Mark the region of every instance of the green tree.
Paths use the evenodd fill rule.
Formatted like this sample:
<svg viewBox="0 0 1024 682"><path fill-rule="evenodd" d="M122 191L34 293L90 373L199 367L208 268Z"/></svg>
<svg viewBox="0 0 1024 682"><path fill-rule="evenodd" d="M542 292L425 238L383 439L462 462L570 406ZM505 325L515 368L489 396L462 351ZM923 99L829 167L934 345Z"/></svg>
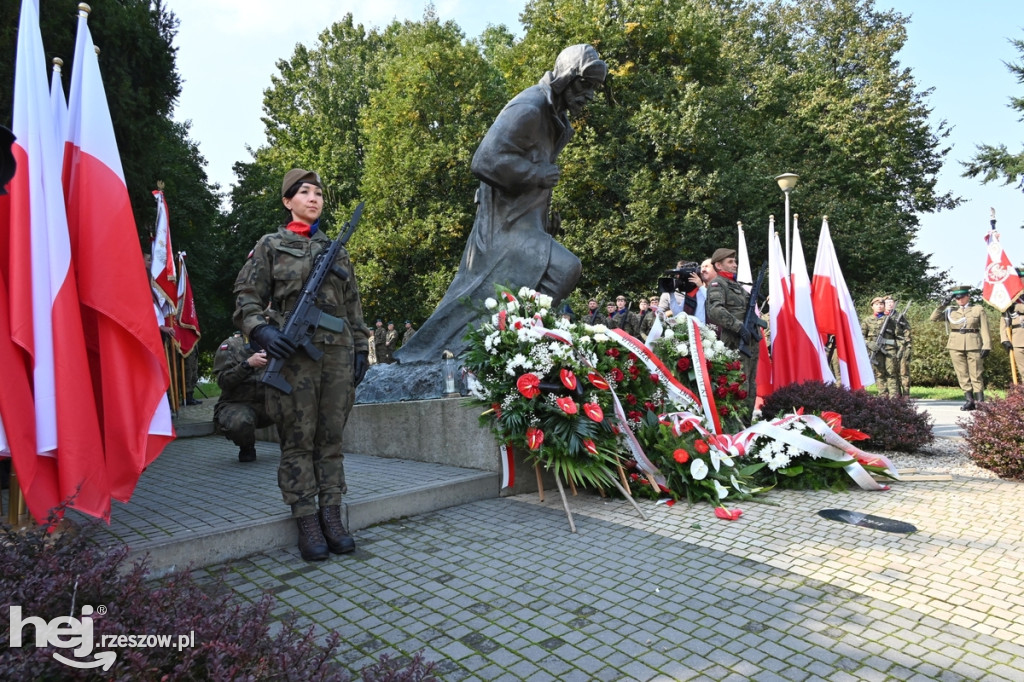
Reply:
<svg viewBox="0 0 1024 682"><path fill-rule="evenodd" d="M394 23L387 29L388 59L382 68L380 81L360 119L367 155L361 187L371 227L353 240L353 256L359 264L364 306L374 311L374 316L423 320L433 311L455 274L474 216L474 191L478 184L470 172L471 156L507 97L500 74L485 62L476 46L468 43L454 22L440 22L429 9L421 22Z"/></svg>
<svg viewBox="0 0 1024 682"><path fill-rule="evenodd" d="M1005 143L996 145L978 145L978 152L971 161L963 164L965 168L964 177L982 177L982 182L987 183L1003 177L1004 184L1017 183L1017 187L1024 192L1024 150L1015 154L1009 152ZM1024 58L1019 62L1007 64L1007 68L1014 74L1019 84L1024 84ZM1010 97L1010 107L1021 113L1024 121L1024 97ZM1011 42L1024 57L1024 40L1012 38Z"/></svg>

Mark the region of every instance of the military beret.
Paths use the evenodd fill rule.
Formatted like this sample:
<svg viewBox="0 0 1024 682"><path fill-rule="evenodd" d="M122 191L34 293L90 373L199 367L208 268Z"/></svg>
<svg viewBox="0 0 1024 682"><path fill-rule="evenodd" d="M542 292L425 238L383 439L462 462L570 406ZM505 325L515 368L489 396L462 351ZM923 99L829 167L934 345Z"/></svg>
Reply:
<svg viewBox="0 0 1024 682"><path fill-rule="evenodd" d="M299 168L293 168L286 173L282 184L282 197L283 199L291 187L300 182L307 182L321 188L323 187L319 175L314 172Z"/></svg>
<svg viewBox="0 0 1024 682"><path fill-rule="evenodd" d="M884 303L884 299L880 296L875 296L871 301L871 305L873 305L876 303Z"/></svg>
<svg viewBox="0 0 1024 682"><path fill-rule="evenodd" d="M736 250L723 247L722 248L716 249L712 255L711 260L712 264L720 262L728 258L736 258Z"/></svg>

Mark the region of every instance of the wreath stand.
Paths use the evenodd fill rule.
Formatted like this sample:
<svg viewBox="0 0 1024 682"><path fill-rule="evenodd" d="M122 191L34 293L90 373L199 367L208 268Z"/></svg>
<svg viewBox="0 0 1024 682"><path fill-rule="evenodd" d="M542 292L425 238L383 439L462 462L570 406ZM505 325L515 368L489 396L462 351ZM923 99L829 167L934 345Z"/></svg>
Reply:
<svg viewBox="0 0 1024 682"><path fill-rule="evenodd" d="M636 502L625 485L626 481L625 473L619 463L617 467L620 480L613 478L613 482L620 492L633 506L644 521L649 519ZM572 513L570 509L563 485L557 471L552 471L570 527L572 534L577 532ZM535 473L537 478L539 501L544 502L544 490L539 462L535 464ZM570 478L569 482L572 493L575 497L577 492L574 484ZM602 498L604 495L603 490L601 490Z"/></svg>

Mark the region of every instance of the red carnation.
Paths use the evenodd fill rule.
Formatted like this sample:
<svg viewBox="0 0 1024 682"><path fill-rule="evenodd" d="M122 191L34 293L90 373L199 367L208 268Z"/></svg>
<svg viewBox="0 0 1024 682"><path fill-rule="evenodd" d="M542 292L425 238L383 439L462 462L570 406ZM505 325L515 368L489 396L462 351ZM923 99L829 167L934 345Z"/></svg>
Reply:
<svg viewBox="0 0 1024 682"><path fill-rule="evenodd" d="M684 449L676 449L673 453L673 458L676 462L680 464L684 464L689 461L690 457L689 453Z"/></svg>
<svg viewBox="0 0 1024 682"><path fill-rule="evenodd" d="M540 380L534 373L527 373L520 376L516 381L517 388L522 395L528 399L536 397L540 392L539 388Z"/></svg>
<svg viewBox="0 0 1024 682"><path fill-rule="evenodd" d="M701 454L706 454L709 450L708 443L701 439L696 439L694 442L694 447L697 452Z"/></svg>

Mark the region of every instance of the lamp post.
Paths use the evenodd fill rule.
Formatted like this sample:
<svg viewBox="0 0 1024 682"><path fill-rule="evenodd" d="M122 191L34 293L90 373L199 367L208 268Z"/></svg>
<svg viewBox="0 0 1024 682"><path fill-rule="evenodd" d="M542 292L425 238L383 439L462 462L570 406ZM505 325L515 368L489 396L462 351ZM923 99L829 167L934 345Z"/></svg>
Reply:
<svg viewBox="0 0 1024 682"><path fill-rule="evenodd" d="M790 234L790 210L789 195L791 190L796 186L799 176L792 173L784 173L775 178L780 188L784 192L785 198L785 256L787 268L790 266L791 255Z"/></svg>

